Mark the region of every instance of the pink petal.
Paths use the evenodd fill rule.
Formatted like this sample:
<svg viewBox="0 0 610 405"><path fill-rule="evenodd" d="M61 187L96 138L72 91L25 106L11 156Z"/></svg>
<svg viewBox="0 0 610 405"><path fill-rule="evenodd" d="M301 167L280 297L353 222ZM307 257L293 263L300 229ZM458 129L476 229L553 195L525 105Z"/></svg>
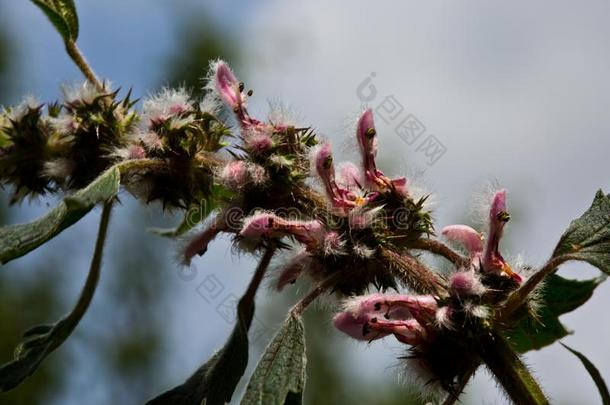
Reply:
<svg viewBox="0 0 610 405"><path fill-rule="evenodd" d="M277 291L282 291L284 287L295 282L302 272L312 263L312 257L307 251L303 251L293 257L287 265L281 272L279 277L276 283L276 287Z"/></svg>
<svg viewBox="0 0 610 405"><path fill-rule="evenodd" d="M443 228L441 232L445 237L451 241L459 243L467 249L471 256L475 254L483 252L483 244L481 234L472 228L466 225L451 225Z"/></svg>
<svg viewBox="0 0 610 405"><path fill-rule="evenodd" d="M239 82L227 64L222 61L217 62L215 78L216 80L216 90L225 103L232 108L237 107L241 100L241 95L239 95Z"/></svg>
<svg viewBox="0 0 610 405"><path fill-rule="evenodd" d="M334 326L339 330L357 340L370 341L384 337L388 335L387 333L377 331L366 328L368 319L357 318L349 312L343 312L336 315L333 319Z"/></svg>
<svg viewBox="0 0 610 405"><path fill-rule="evenodd" d="M186 247L183 254L183 264L188 265L190 264L192 258L196 255L203 255L207 250L209 244L223 229L215 224L214 224L199 234L190 241Z"/></svg>

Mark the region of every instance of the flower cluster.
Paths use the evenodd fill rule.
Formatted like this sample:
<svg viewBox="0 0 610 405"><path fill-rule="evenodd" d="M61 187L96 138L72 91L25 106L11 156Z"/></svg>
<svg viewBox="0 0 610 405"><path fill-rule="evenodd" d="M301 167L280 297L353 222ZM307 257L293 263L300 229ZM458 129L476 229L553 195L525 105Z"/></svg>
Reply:
<svg viewBox="0 0 610 405"><path fill-rule="evenodd" d="M45 105L29 98L18 106L3 111L0 132L0 180L4 184L12 184L14 188L12 202L16 202L27 196L33 197L57 190L74 190L82 188L87 185L117 159L111 155L115 149L122 147L128 143L127 134L133 127L136 116L130 109L133 105L128 94L123 100L116 100L118 92L99 91L92 85L88 83L64 87L64 103L54 103L47 106L48 115L43 115Z"/></svg>
<svg viewBox="0 0 610 405"><path fill-rule="evenodd" d="M222 101L233 114L239 130L238 141L227 148L233 158L224 162L216 171L216 183L229 190L228 196L206 228L193 233L183 251L183 261L189 264L194 254L203 254L212 240L221 232L232 233L240 248L252 251L273 244L280 247L291 247L281 240L289 239L302 246L279 273L277 287L281 289L304 272L318 280L338 273L335 290L348 294L363 292L371 283L382 289L397 288L397 281L408 282L412 267L408 250L410 243L433 233L430 214L424 207L426 197L416 198L408 191L406 178L389 179L376 165L377 137L371 109L364 111L357 122L356 133L362 160L360 167L350 162L342 164L336 172L329 143L318 141L310 129L295 126L293 121L275 117L266 121L253 117L247 110L247 100L252 94L223 61L212 63L207 88L210 96ZM312 172L322 185L322 194L311 188L306 181ZM396 257L383 253L389 248L405 252ZM436 276L430 275L430 284L439 284ZM287 210L296 215L286 216Z"/></svg>
<svg viewBox="0 0 610 405"><path fill-rule="evenodd" d="M474 351L461 332L486 334L494 308L522 283L522 276L508 264L500 252L501 237L508 219L505 190L497 191L491 200L487 237L466 225L446 226L441 232L448 240L460 245L468 256L449 255L457 270L449 276L431 270L418 256L417 251L425 248L434 232L430 213L425 206L427 196L418 197L405 177L390 178L377 167L378 136L371 109L364 110L356 122L355 136L361 157L359 164L348 162L335 165L330 143L318 140L311 128L297 126L293 118L273 110L266 121L250 115L246 105L253 92L240 82L225 62L212 62L204 99L195 101L185 89L165 89L145 100L141 112L135 111L129 97L115 102L118 92L99 91L89 85L67 88L63 103L48 106L48 116L42 116L43 105L31 100L0 115L0 174L3 182L15 185L14 199L60 189L70 190L84 186L114 163L133 168L121 174L125 189L146 202L159 201L168 208L197 209L211 213L206 221L184 222L183 230L191 229L181 252L181 260L188 265L194 256L206 253L209 244L221 233L231 234L238 249L251 252L275 248L294 250L277 272L275 286L280 291L304 274L316 281L332 280L332 291L348 297L346 308L333 319L337 328L355 339L370 341L393 335L400 342L410 346L408 358L428 377L450 392L475 355L456 355ZM407 286L416 295L385 295L381 293L359 297L372 286L382 291ZM219 118L222 103L232 113L238 133L232 133L229 125ZM27 158L31 165L18 164ZM454 358L449 367L446 357Z"/></svg>
<svg viewBox="0 0 610 405"><path fill-rule="evenodd" d="M44 105L29 97L20 105L0 111L0 186L12 186L12 203L53 192L68 194L55 209L30 224L4 226L1 232L0 262L5 263L35 249L84 216L97 204L103 204L98 234L87 280L72 312L54 325L30 328L15 352L15 359L0 368L0 392L14 388L34 372L44 358L70 336L91 302L100 272L111 213L121 187L145 203L158 202L165 209L184 213L184 220L174 229L157 231L163 235L183 240L179 261L187 265L221 233L228 234L239 251L262 256L238 305L239 320L224 347L182 384L162 394L148 403L229 403L248 362L248 332L254 318L256 294L279 251L290 251L275 273L275 287L280 291L305 275L317 283L293 308L253 373L242 402L260 402L272 387L274 402L300 402L305 375L305 351L302 312L325 292L344 302L343 309L332 318L335 328L354 339L367 342L394 337L407 353L400 359L421 382L421 391L449 392L444 404L454 403L480 364L485 364L516 404L549 404L546 396L518 354L553 343L567 334L557 317L584 303L602 280L570 281L554 274L561 264L574 259L587 262L610 273L608 217L610 196L599 190L590 209L568 226L548 261L525 281L525 267L509 262L502 253L501 240L509 218L505 190L497 190L489 200L488 227L485 235L466 225L450 225L441 230L442 237L460 247L455 250L436 236L426 194L421 194L406 177L390 177L377 166L379 136L371 109L364 110L356 121L354 139L360 155L359 162L335 164L330 143L316 136L312 128L298 124L285 107L273 107L265 120L249 113L248 104L253 94L223 60L211 62L202 99L197 99L185 88L165 88L144 100L139 110L129 91L122 100L111 85L98 79L76 45L79 20L73 0L35 1L63 37L67 52L88 81L65 89L62 101ZM580 352L567 348L581 359L605 399L610 395L596 368ZM295 374L261 386L261 376L287 369ZM446 260L452 267L445 272L431 269L428 254Z"/></svg>
<svg viewBox="0 0 610 405"><path fill-rule="evenodd" d="M376 294L350 298L346 302L344 311L335 316L334 323L339 330L358 340L371 341L392 335L399 341L410 346L408 358L410 364L418 369L416 375L426 377L424 383L437 382L439 386L450 392L454 389L457 379L471 364L472 359L476 357L476 349L469 346L462 333L466 329L474 336L484 336L490 329L490 319L494 311L510 292L516 289L524 279L507 262L499 252L499 243L505 225L509 218L506 208L506 192L500 189L492 198L489 216L489 235L484 247L484 237L472 228L464 225L454 225L443 228L442 232L445 237L462 245L469 252L468 260L449 277L446 283L446 294L404 295L394 295Z"/></svg>

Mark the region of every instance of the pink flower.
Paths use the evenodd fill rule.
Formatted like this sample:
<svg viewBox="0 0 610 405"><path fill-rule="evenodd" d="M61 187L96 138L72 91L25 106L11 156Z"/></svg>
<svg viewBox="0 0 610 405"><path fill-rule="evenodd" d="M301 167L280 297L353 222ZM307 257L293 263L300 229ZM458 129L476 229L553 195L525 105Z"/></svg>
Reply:
<svg viewBox="0 0 610 405"><path fill-rule="evenodd" d="M489 233L486 245L483 247L482 236L477 231L470 227L465 225L453 225L443 228L442 233L448 239L459 243L467 249L470 255L471 264L471 268L486 272L498 274L505 274L518 283L522 283L522 278L519 274L515 273L503 257L499 251L499 245L503 232L504 227L510 216L506 210L506 190L499 190L494 195L491 206L489 216Z"/></svg>
<svg viewBox="0 0 610 405"><path fill-rule="evenodd" d="M335 170L333 162L330 144L326 143L319 147L316 151L314 158L316 170L323 183L327 195L331 202L333 207L343 210L345 213L355 207L363 206L376 197L376 194L370 194L367 196L361 196L348 189L339 186L335 178Z"/></svg>
<svg viewBox="0 0 610 405"><path fill-rule="evenodd" d="M448 240L461 244L469 253L472 264L476 266L480 262L483 251L483 236L472 228L466 225L451 225L443 228L441 232Z"/></svg>
<svg viewBox="0 0 610 405"><path fill-rule="evenodd" d="M489 219L489 234L482 263L484 271L498 273L505 273L515 281L519 283L523 280L519 274L515 273L499 252L499 245L503 232L505 224L509 221L510 217L507 211L506 204L506 190L498 190L494 196L491 205Z"/></svg>
<svg viewBox="0 0 610 405"><path fill-rule="evenodd" d="M224 102L235 114L242 128L247 128L261 124L261 122L250 116L246 108L246 96L244 93L243 83L239 82L228 65L223 61L217 61L212 67L212 78L215 91Z"/></svg>
<svg viewBox="0 0 610 405"><path fill-rule="evenodd" d="M215 87L218 94L225 103L232 108L238 108L243 104L244 100L242 92L240 89L240 84L230 68L224 61L218 61L215 67Z"/></svg>
<svg viewBox="0 0 610 405"><path fill-rule="evenodd" d="M317 220L306 221L292 220L286 220L277 216L275 213L263 212L257 213L245 219L239 235L244 238L249 239L259 239L263 237L270 238L280 238L284 236L292 236L297 240L305 245L309 249L313 249L322 246L324 236L326 233L324 226Z"/></svg>
<svg viewBox="0 0 610 405"><path fill-rule="evenodd" d="M337 328L352 337L361 340L374 340L392 334L400 341L407 344L416 345L426 342L430 337L438 308L436 301L432 296L426 295L418 296L373 294L368 296L356 297L348 301L344 311L335 316L334 323Z"/></svg>
<svg viewBox="0 0 610 405"><path fill-rule="evenodd" d="M367 109L361 116L357 125L357 137L361 152L362 158L362 162L367 182L369 186L380 191L389 190L404 198L407 194L407 180L404 176L396 179L390 179L377 169L375 160L378 147L376 132L374 125L373 114L371 109Z"/></svg>
<svg viewBox="0 0 610 405"><path fill-rule="evenodd" d="M353 338L359 340L371 341L377 339L382 338L391 333L387 332L383 332L368 328L367 326L370 320L369 318L359 318L348 312L343 312L338 314L333 318L333 322L336 328Z"/></svg>
<svg viewBox="0 0 610 405"><path fill-rule="evenodd" d="M266 170L263 166L253 163L248 163L248 173L254 185L261 185L265 183L268 179L268 175Z"/></svg>
<svg viewBox="0 0 610 405"><path fill-rule="evenodd" d="M211 78L208 88L211 88L228 107L233 111L242 131L242 137L248 149L252 152L262 152L270 149L273 145L272 133L276 132L283 133L287 131L289 127L285 121L266 123L259 120L249 115L246 106L247 97L252 95L251 91L244 93L244 84L238 80L228 65L223 61L216 61L211 68Z"/></svg>

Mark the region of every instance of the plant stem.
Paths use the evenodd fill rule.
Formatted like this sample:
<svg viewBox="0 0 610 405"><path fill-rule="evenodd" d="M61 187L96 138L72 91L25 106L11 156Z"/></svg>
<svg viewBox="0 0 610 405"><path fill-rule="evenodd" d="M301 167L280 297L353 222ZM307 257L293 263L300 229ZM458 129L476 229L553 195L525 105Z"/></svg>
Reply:
<svg viewBox="0 0 610 405"><path fill-rule="evenodd" d="M246 291L240 301L253 301L257 291L263 279L267 269L275 252L275 246L272 245L266 248L265 252L259 263L251 280Z"/></svg>
<svg viewBox="0 0 610 405"><path fill-rule="evenodd" d="M119 170L122 175L128 175L130 171L134 170L153 169L157 169L162 168L167 166L167 164L164 160L154 159L130 159L115 165Z"/></svg>
<svg viewBox="0 0 610 405"><path fill-rule="evenodd" d="M312 290L296 304L291 308L290 313L295 317L300 316L305 309L317 298L323 293L333 286L339 277L339 273L334 273L322 281Z"/></svg>
<svg viewBox="0 0 610 405"><path fill-rule="evenodd" d="M442 404L443 405L452 405L458 401L459 397L479 366L479 361L473 364L471 368L459 378L458 385L455 389L453 393L450 393Z"/></svg>
<svg viewBox="0 0 610 405"><path fill-rule="evenodd" d="M79 48L74 40L69 40L65 42L66 48L67 53L84 75L87 79L90 82L94 85L99 92L105 91L103 85L85 59Z"/></svg>
<svg viewBox="0 0 610 405"><path fill-rule="evenodd" d="M545 396L537 382L515 352L509 345L506 340L496 333L492 332L491 334L482 340L479 353L482 359L504 389L510 398L515 404L540 405L549 404L548 400Z"/></svg>
<svg viewBox="0 0 610 405"><path fill-rule="evenodd" d="M386 265L390 270L397 277L406 285L418 293L423 294L431 294L439 296L443 296L447 295L446 283L442 275L433 271L411 255L405 254L400 254L389 249L381 247L380 254Z"/></svg>
<svg viewBox="0 0 610 405"><path fill-rule="evenodd" d="M444 257L451 262L457 267L466 266L469 262L468 258L465 257L456 252L448 246L438 240L421 238L411 244L411 248L418 250L424 250Z"/></svg>
<svg viewBox="0 0 610 405"><path fill-rule="evenodd" d="M53 330L53 339L59 335L63 338L58 340L53 344L52 350L59 346L72 332L76 327L86 312L91 302L99 280L101 271L101 266L104 248L110 217L113 205L112 199L104 204L101 216L94 253L91 261L90 268L86 281L76 304L70 314L63 318Z"/></svg>
<svg viewBox="0 0 610 405"><path fill-rule="evenodd" d="M567 255L561 255L553 258L546 262L544 266L529 278L527 280L522 286L511 294L498 312L496 319L501 322L506 320L508 318L520 307L525 303L528 297L534 290L547 276L551 274L563 263L571 259L571 257Z"/></svg>

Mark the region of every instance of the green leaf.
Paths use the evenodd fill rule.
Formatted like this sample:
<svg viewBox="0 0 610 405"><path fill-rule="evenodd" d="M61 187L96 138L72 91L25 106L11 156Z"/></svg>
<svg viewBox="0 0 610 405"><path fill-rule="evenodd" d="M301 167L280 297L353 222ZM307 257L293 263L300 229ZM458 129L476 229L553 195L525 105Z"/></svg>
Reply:
<svg viewBox="0 0 610 405"><path fill-rule="evenodd" d="M72 195L64 198L60 204L35 221L25 224L10 225L0 228L0 263L4 264L27 253L48 241L65 229L77 222L94 207L97 203L109 200L118 193L120 184L120 173L118 167L112 167L102 174L84 189L78 191Z"/></svg>
<svg viewBox="0 0 610 405"><path fill-rule="evenodd" d="M585 261L598 268L603 272L610 275L610 198L599 189L591 206L580 218L573 221L562 236L553 254L554 257L565 256L573 260Z"/></svg>
<svg viewBox="0 0 610 405"><path fill-rule="evenodd" d="M539 300L540 307L535 318L531 313L521 314L522 318L517 323L506 335L515 350L522 353L547 346L564 337L570 333L559 320L559 316L572 311L584 304L592 295L596 287L603 281L605 277L582 281L566 279L555 274L548 276Z"/></svg>
<svg viewBox="0 0 610 405"><path fill-rule="evenodd" d="M306 363L304 326L300 317L296 317L291 314L266 349L251 378L241 403L243 405L268 405L301 404L305 381L305 369Z"/></svg>
<svg viewBox="0 0 610 405"><path fill-rule="evenodd" d="M49 19L66 43L70 41L76 41L79 29L78 17L75 5L74 0L32 0L32 2L42 10Z"/></svg>
<svg viewBox="0 0 610 405"><path fill-rule="evenodd" d="M67 340L81 320L90 305L99 280L104 244L106 237L112 205L112 202L105 204L100 223L95 249L86 281L78 300L71 312L54 325L38 325L27 330L23 335L24 340L15 351L15 359L0 368L0 391L7 391L17 386L28 377L33 374L45 358Z"/></svg>
<svg viewBox="0 0 610 405"><path fill-rule="evenodd" d="M610 394L607 386L604 380L599 371L591 361L585 356L581 353L575 350L560 342L562 346L578 357L594 381L597 387L602 398L603 405L610 405Z"/></svg>
<svg viewBox="0 0 610 405"><path fill-rule="evenodd" d="M218 351L183 384L176 387L147 402L147 405L182 405L199 404L206 400L206 405L220 405L230 401L236 386L246 369L248 357L248 332L254 313L254 302L244 302L242 297L238 306L238 321L231 335L223 348Z"/></svg>
<svg viewBox="0 0 610 405"><path fill-rule="evenodd" d="M258 288L268 267L275 250L269 247L260 262L250 283L247 290L240 300L237 306L237 322L231 335L225 345L209 360L202 366L184 383L164 393L148 402L147 405L189 405L193 404L222 405L230 401L234 391L246 368L248 359L248 332L254 315L255 307L254 299Z"/></svg>

